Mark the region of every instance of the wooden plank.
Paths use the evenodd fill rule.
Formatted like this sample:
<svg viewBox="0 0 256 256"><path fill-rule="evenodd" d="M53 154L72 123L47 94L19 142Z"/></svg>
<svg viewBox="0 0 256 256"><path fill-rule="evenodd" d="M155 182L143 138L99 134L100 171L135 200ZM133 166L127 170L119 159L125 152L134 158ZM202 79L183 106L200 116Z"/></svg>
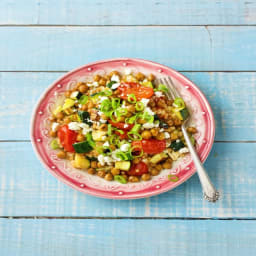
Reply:
<svg viewBox="0 0 256 256"><path fill-rule="evenodd" d="M106 256L117 256L121 255L125 256L172 255L183 256L188 255L192 256L203 255L215 256L217 251L219 256L230 255L236 256L245 255L255 255L256 251L256 246L255 242L256 236L255 230L256 226L256 221L237 221L199 220L194 221L178 220L97 220L50 220L16 219L14 220L0 219L0 246L1 256L18 255L35 256L33 255L41 256L45 255L50 256L61 255L65 256L74 255L80 255L93 256L97 255Z"/></svg>
<svg viewBox="0 0 256 256"><path fill-rule="evenodd" d="M16 143L0 143L0 170L1 174L0 179L0 216L90 216L113 217L174 217L229 218L256 218L256 212L255 206L256 202L256 189L255 185L256 175L255 171L256 147L256 143L216 143L205 165L213 182L220 191L222 196L221 200L215 204L210 203L202 199L202 194L200 184L196 175L184 184L173 190L161 195L146 199L123 201L103 199L85 195L75 191L58 181L42 167L32 150L30 143L14 142Z"/></svg>
<svg viewBox="0 0 256 256"><path fill-rule="evenodd" d="M255 126L256 120L256 92L255 87L256 77L256 73L201 73L185 72L184 74L198 85L206 95L213 109L215 116L217 129L215 139L223 141L238 140L256 140ZM0 98L2 103L0 106L0 140L15 140L20 139L25 140L29 140L29 131L28 127L32 109L41 94L49 84L64 73L24 73L0 73Z"/></svg>
<svg viewBox="0 0 256 256"><path fill-rule="evenodd" d="M33 24L37 25L46 24L83 25L171 25L184 25L188 24L192 25L211 24L232 25L239 24L256 24L256 1L236 0L221 1L185 0L176 1L174 0L168 1L158 0L138 1L134 0L126 1L107 1L107 5L104 0L92 1L87 0L65 1L36 1L32 0L20 1L2 0L0 3L0 24Z"/></svg>
<svg viewBox="0 0 256 256"><path fill-rule="evenodd" d="M0 27L0 51L1 55L0 62L0 71L35 71L39 70L52 71L63 71L69 70L86 63L97 60L118 57L134 57L147 59L171 66L177 70L190 71L237 71L256 70L256 53L255 49L256 31L256 26L248 27L190 27L121 27L108 27Z"/></svg>

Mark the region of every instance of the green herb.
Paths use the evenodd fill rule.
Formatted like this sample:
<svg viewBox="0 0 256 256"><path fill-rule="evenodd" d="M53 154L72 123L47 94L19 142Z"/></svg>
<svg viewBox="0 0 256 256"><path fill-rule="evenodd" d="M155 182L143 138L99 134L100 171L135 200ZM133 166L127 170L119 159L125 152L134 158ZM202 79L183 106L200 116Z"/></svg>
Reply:
<svg viewBox="0 0 256 256"><path fill-rule="evenodd" d="M92 121L90 119L90 114L86 111L84 111L78 110L78 115L80 119L82 122L87 124L91 126L92 125Z"/></svg>
<svg viewBox="0 0 256 256"><path fill-rule="evenodd" d="M91 161L97 161L99 160L95 157L86 156L87 159Z"/></svg>
<svg viewBox="0 0 256 256"><path fill-rule="evenodd" d="M182 141L178 140L174 141L173 141L169 147L173 149L175 152L179 150L184 147L185 147L184 143Z"/></svg>

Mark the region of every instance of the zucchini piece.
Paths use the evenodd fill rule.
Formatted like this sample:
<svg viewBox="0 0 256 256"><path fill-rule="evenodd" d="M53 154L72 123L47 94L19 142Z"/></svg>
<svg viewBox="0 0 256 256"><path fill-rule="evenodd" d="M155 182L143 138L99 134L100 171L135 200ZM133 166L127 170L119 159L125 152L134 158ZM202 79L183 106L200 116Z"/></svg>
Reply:
<svg viewBox="0 0 256 256"><path fill-rule="evenodd" d="M91 120L90 119L90 114L86 111L84 111L78 110L78 115L80 119L82 122L87 124L91 126L93 124Z"/></svg>
<svg viewBox="0 0 256 256"><path fill-rule="evenodd" d="M170 148L172 148L175 152L179 150L184 147L185 147L184 143L182 141L178 140L179 141L175 140L177 141L173 141L170 146Z"/></svg>
<svg viewBox="0 0 256 256"><path fill-rule="evenodd" d="M87 158L86 159L84 155L78 154L76 152L74 162L75 163L75 167L81 169L88 169L90 166L90 162Z"/></svg>
<svg viewBox="0 0 256 256"><path fill-rule="evenodd" d="M62 108L62 110L64 110L72 107L73 105L74 107L75 101L72 99L68 99L70 98L66 99Z"/></svg>
<svg viewBox="0 0 256 256"><path fill-rule="evenodd" d="M83 142L74 143L73 146L75 150L76 153L85 153L89 152L93 149L89 143L88 141L81 141Z"/></svg>
<svg viewBox="0 0 256 256"><path fill-rule="evenodd" d="M115 163L115 168L118 169L125 171L128 171L130 169L131 165L130 161L119 161Z"/></svg>
<svg viewBox="0 0 256 256"><path fill-rule="evenodd" d="M126 184L127 182L127 181L123 176L119 175L115 175L114 178L115 181L117 181L122 184Z"/></svg>
<svg viewBox="0 0 256 256"><path fill-rule="evenodd" d="M157 154L150 159L150 162L154 164L156 164L169 157L168 156L168 155L162 152L162 153Z"/></svg>
<svg viewBox="0 0 256 256"><path fill-rule="evenodd" d="M148 81L146 82L142 82L142 84L143 86L153 88L152 82Z"/></svg>
<svg viewBox="0 0 256 256"><path fill-rule="evenodd" d="M180 110L180 113L184 121L189 115L189 113L187 109L188 108L183 108L185 109Z"/></svg>
<svg viewBox="0 0 256 256"><path fill-rule="evenodd" d="M96 171L110 171L112 167L108 166L110 167L106 167L96 168Z"/></svg>
<svg viewBox="0 0 256 256"><path fill-rule="evenodd" d="M104 136L105 136L107 132L106 131L102 131L98 130L97 131L93 131L92 133L92 137L94 141L104 141Z"/></svg>
<svg viewBox="0 0 256 256"><path fill-rule="evenodd" d="M157 114L154 115L154 120L158 120L159 122L159 127L162 128L168 128L169 127L168 124L163 121L159 118Z"/></svg>

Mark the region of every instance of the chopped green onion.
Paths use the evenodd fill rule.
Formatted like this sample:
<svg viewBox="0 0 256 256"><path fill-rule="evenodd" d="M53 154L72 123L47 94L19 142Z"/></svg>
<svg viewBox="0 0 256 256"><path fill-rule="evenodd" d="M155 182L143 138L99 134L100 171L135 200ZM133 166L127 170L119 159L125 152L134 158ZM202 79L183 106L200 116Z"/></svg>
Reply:
<svg viewBox="0 0 256 256"><path fill-rule="evenodd" d="M102 101L100 109L102 112L108 112L111 108L111 101L108 99L106 99Z"/></svg>
<svg viewBox="0 0 256 256"><path fill-rule="evenodd" d="M83 105L87 103L89 97L86 95L82 95L78 100L79 103Z"/></svg>
<svg viewBox="0 0 256 256"><path fill-rule="evenodd" d="M114 180L122 184L126 184L127 182L127 181L123 176L119 175L115 175L114 178Z"/></svg>
<svg viewBox="0 0 256 256"><path fill-rule="evenodd" d="M121 134L124 134L124 131L120 129L115 129L115 132L116 130L119 134L123 135Z"/></svg>
<svg viewBox="0 0 256 256"><path fill-rule="evenodd" d="M128 112L129 111L125 108L121 108L121 107L115 110L116 117L117 116L118 117L126 115Z"/></svg>
<svg viewBox="0 0 256 256"><path fill-rule="evenodd" d="M58 143L57 139L53 139L50 144L50 147L54 150L59 149L60 148Z"/></svg>
<svg viewBox="0 0 256 256"><path fill-rule="evenodd" d="M125 153L121 151L117 152L115 154L116 157L121 159L122 160L129 160L129 159L126 153Z"/></svg>
<svg viewBox="0 0 256 256"><path fill-rule="evenodd" d="M144 153L141 147L135 146L136 147L132 147L130 153L131 151L131 155L132 153L134 150L134 149L138 148L136 149L140 149L140 154L138 155L132 155L135 159L136 158L143 156Z"/></svg>
<svg viewBox="0 0 256 256"><path fill-rule="evenodd" d="M109 116L111 120L115 123L120 121L120 116L115 117L114 112L115 111L111 111L110 115Z"/></svg>
<svg viewBox="0 0 256 256"><path fill-rule="evenodd" d="M144 104L141 102L136 102L135 109L138 111L142 111L144 108Z"/></svg>
<svg viewBox="0 0 256 256"><path fill-rule="evenodd" d="M179 97L177 98L175 98L173 105L175 107L180 109L178 110L181 110L185 108L185 103L183 99Z"/></svg>
<svg viewBox="0 0 256 256"><path fill-rule="evenodd" d="M133 133L138 133L139 129L141 128L141 124L135 124L131 130L129 131Z"/></svg>
<svg viewBox="0 0 256 256"><path fill-rule="evenodd" d="M160 91L167 93L168 91L168 90L167 86L163 84L159 84L158 88L155 90Z"/></svg>
<svg viewBox="0 0 256 256"><path fill-rule="evenodd" d="M137 115L135 115L131 117L127 117L125 120L126 123L131 124L135 123L137 118Z"/></svg>
<svg viewBox="0 0 256 256"><path fill-rule="evenodd" d="M89 145L93 148L97 145L96 144L92 137L92 133L87 133L86 136L87 141Z"/></svg>
<svg viewBox="0 0 256 256"><path fill-rule="evenodd" d="M108 89L106 90L105 90L101 93L103 93L103 96L111 96L112 95L112 91Z"/></svg>
<svg viewBox="0 0 256 256"><path fill-rule="evenodd" d="M133 94L129 94L127 98L128 102L131 103L136 103L137 99L136 101L136 96Z"/></svg>
<svg viewBox="0 0 256 256"><path fill-rule="evenodd" d="M112 102L110 103L112 103L112 107L114 110L118 108L120 105L120 99L118 98L112 98Z"/></svg>
<svg viewBox="0 0 256 256"><path fill-rule="evenodd" d="M112 133L112 128L111 124L108 124L108 130L107 133L109 137Z"/></svg>
<svg viewBox="0 0 256 256"><path fill-rule="evenodd" d="M129 139L134 140L142 140L142 136L138 133L130 131L130 132L127 133Z"/></svg>
<svg viewBox="0 0 256 256"><path fill-rule="evenodd" d="M113 134L113 136L112 134L109 140L110 144L113 145L111 144L116 145L118 146L120 143L119 137L117 135Z"/></svg>
<svg viewBox="0 0 256 256"><path fill-rule="evenodd" d="M168 177L169 181L173 182L177 182L179 179L179 177L175 175L170 174L169 176L168 174Z"/></svg>
<svg viewBox="0 0 256 256"><path fill-rule="evenodd" d="M103 154L108 155L112 153L112 149L108 146L104 146L102 148L103 150Z"/></svg>

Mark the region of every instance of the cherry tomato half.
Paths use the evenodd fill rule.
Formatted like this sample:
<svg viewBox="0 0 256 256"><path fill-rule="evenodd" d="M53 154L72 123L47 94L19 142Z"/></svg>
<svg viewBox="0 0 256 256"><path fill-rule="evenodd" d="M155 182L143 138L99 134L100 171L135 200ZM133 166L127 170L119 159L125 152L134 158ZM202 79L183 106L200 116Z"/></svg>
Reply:
<svg viewBox="0 0 256 256"><path fill-rule="evenodd" d="M121 84L118 88L120 94L120 98L127 100L127 96L130 94L134 94L137 100L139 100L143 98L150 98L153 96L154 92L153 88L148 87L135 83L129 82L131 83L127 83Z"/></svg>
<svg viewBox="0 0 256 256"><path fill-rule="evenodd" d="M148 168L147 164L143 162L140 162L137 164L132 165L131 169L128 171L128 175L136 176L140 176L146 173L148 173Z"/></svg>
<svg viewBox="0 0 256 256"><path fill-rule="evenodd" d="M67 152L75 152L74 147L73 149L73 144L76 142L77 132L74 131L69 129L68 126L69 125L63 125L58 131L58 137L60 140L60 142L64 148Z"/></svg>
<svg viewBox="0 0 256 256"><path fill-rule="evenodd" d="M120 122L116 122L116 123L110 120L108 120L108 124L109 123L113 126L124 131L128 131L131 130L134 125L135 124L128 124Z"/></svg>
<svg viewBox="0 0 256 256"><path fill-rule="evenodd" d="M141 147L144 152L150 154L156 154L160 153L164 150L166 149L166 142L165 140L149 139L144 139L140 141L133 141L132 143L132 147Z"/></svg>

